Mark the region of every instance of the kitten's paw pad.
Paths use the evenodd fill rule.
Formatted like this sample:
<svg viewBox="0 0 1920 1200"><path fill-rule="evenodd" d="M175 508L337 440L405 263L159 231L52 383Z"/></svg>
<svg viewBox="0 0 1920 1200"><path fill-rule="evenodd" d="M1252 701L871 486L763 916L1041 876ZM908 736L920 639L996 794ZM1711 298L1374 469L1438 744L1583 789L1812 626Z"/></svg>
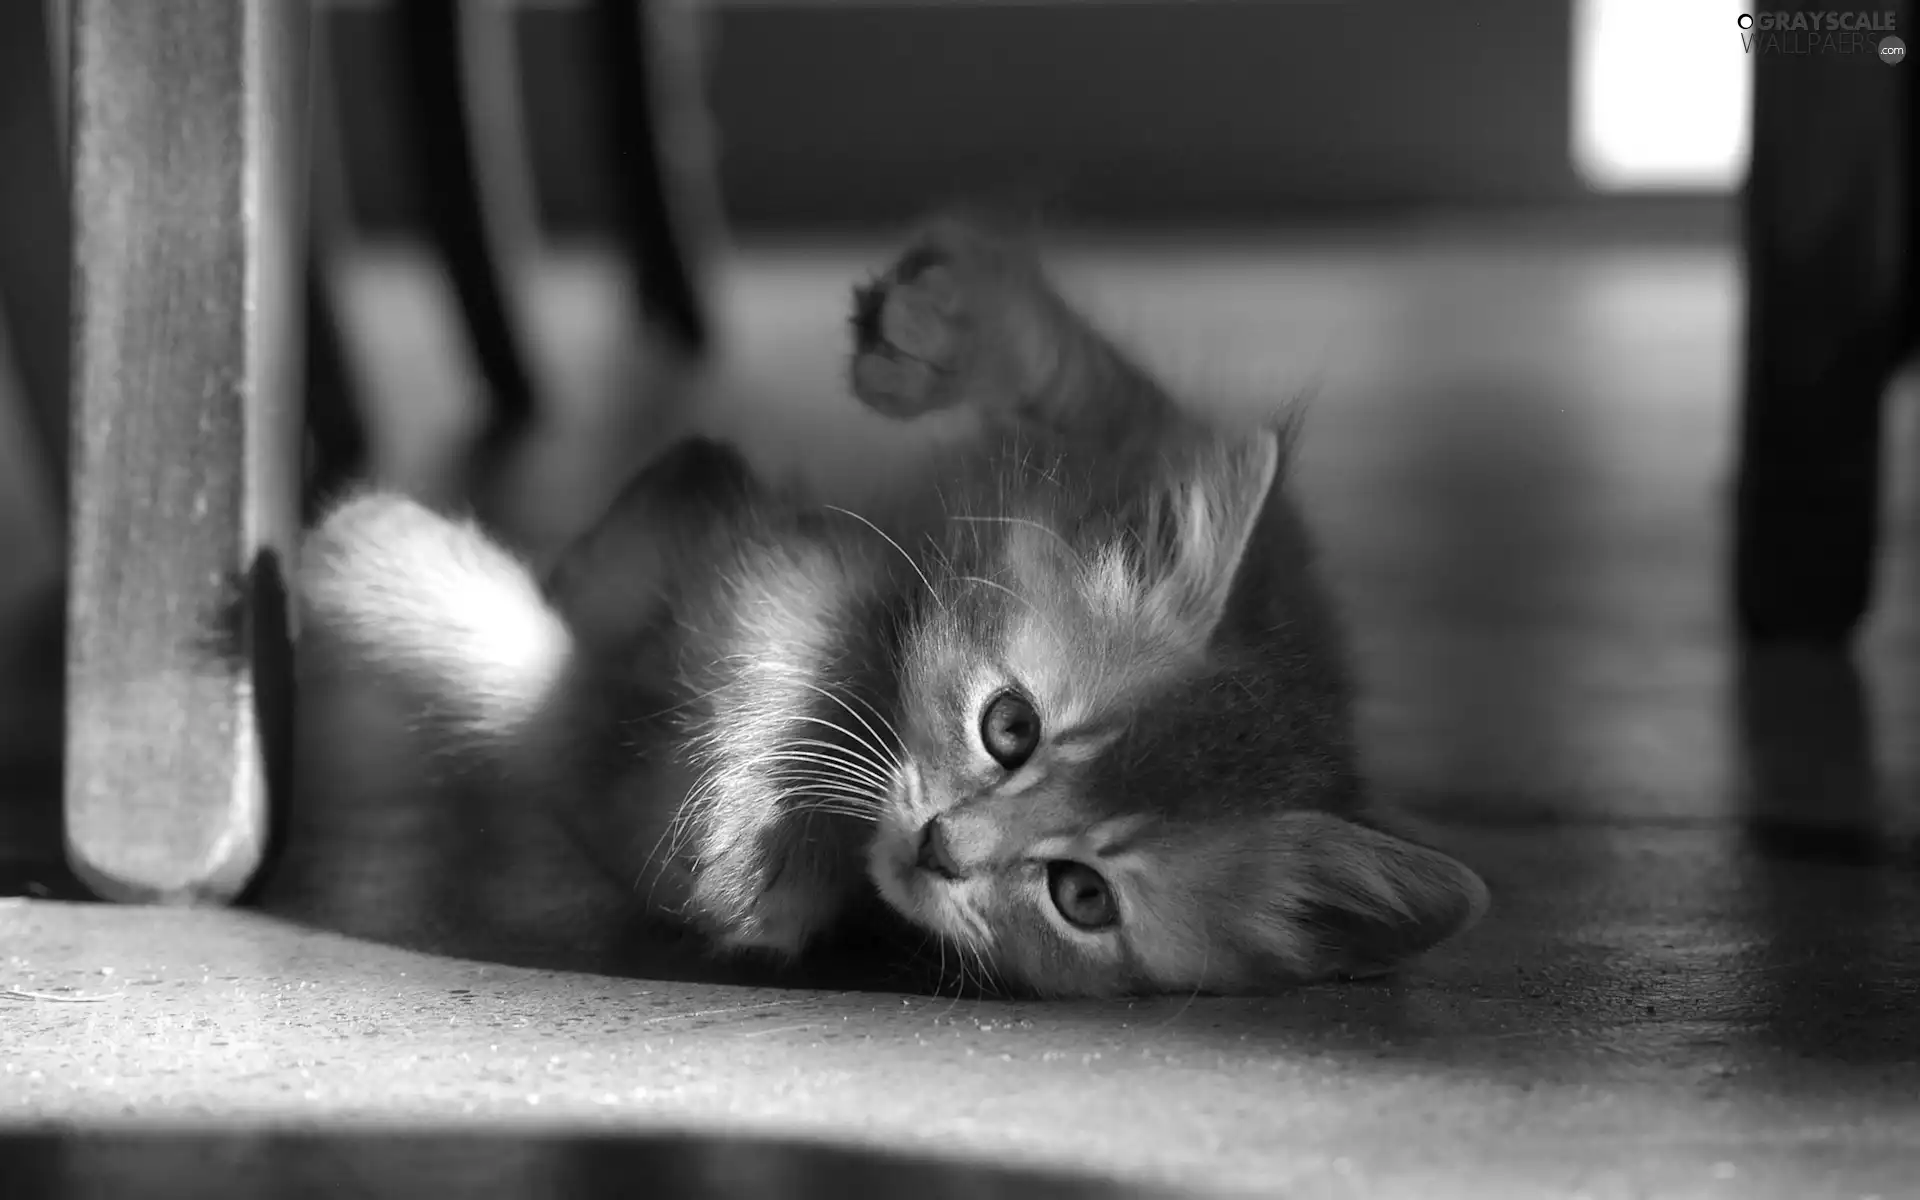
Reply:
<svg viewBox="0 0 1920 1200"><path fill-rule="evenodd" d="M960 377L967 362L972 330L959 277L947 257L939 250L920 246L901 259L887 274L856 292L853 321L855 346L851 372L852 389L862 402L885 415L901 417L918 415L951 404L962 392Z"/></svg>

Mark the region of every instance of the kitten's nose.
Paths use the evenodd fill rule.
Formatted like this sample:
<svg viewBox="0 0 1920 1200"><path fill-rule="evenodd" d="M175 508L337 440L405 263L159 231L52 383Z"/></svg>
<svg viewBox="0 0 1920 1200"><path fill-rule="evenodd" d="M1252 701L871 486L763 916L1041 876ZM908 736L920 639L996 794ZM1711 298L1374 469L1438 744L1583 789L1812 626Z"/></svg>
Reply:
<svg viewBox="0 0 1920 1200"><path fill-rule="evenodd" d="M935 817L924 826L917 857L917 866L951 880L960 878L962 873L951 857L941 818Z"/></svg>

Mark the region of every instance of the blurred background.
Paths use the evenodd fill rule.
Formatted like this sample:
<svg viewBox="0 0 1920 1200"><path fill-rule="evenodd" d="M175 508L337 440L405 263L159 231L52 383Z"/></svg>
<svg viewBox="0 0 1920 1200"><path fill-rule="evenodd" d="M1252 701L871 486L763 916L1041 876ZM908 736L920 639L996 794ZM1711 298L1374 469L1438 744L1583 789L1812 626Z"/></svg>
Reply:
<svg viewBox="0 0 1920 1200"><path fill-rule="evenodd" d="M636 221L632 123L643 107L675 194L672 233L716 311L716 338L752 346L766 320L729 309L769 297L769 283L736 296L728 281L769 246L884 240L921 212L957 200L991 199L1067 232L1123 234L1137 247L1177 238L1285 240L1306 246L1489 236L1731 250L1749 143L1750 60L1733 30L1741 6L1728 0L1472 0L1443 8L1406 1L1281 0L807 3L784 0L641 5L636 37L612 48L597 5L559 0L447 5L334 0L319 5L315 204L328 241L320 272L336 291L351 385L367 394L376 469L426 488L430 448L394 446L393 421L430 426L416 441L441 446L490 384L487 342L513 343L524 324L553 330L495 350L560 363L547 375L596 376L628 406L658 404L632 366L586 365L614 352L577 327L597 320L617 342L630 328L613 275L592 267ZM58 2L50 25L14 13L6 122L12 183L0 205L15 244L48 222L42 126L63 120L60 82L30 60L34 32L63 60ZM445 177L466 168L484 197L491 271L507 278L512 328L470 342L433 236L446 224ZM60 290L42 240L12 253L19 369L46 392L56 376L45 323ZM25 457L19 387L10 388L5 508L13 542L25 537L47 473ZM577 314L528 297L566 263ZM471 163L441 151L464 119L475 144ZM452 37L439 58L419 46L435 23ZM1314 317L1342 328L1337 287ZM569 393L589 386L546 378L516 385ZM466 112L434 107L435 88L460 94ZM1294 365L1310 375L1331 367L1307 353ZM441 377L466 365L482 378ZM47 298L21 298L38 281Z"/></svg>
<svg viewBox="0 0 1920 1200"><path fill-rule="evenodd" d="M1418 211L1553 208L1652 192L1695 195L1703 212L1719 211L1744 179L1750 75L1733 0L1470 0L1442 7L1399 0L1054 0L1047 2L895 0L837 3L721 0L693 6L710 126L691 135L715 138L718 200L731 227L756 233L839 227L865 233L912 217L943 198L984 190L1028 190L1082 220L1174 228L1226 221L1265 229L1310 218L1374 219ZM583 4L541 0L510 5L535 204L543 229L558 237L603 233L621 216L592 91L595 27ZM353 218L370 233L404 234L425 220L416 165L393 130L405 87L391 6L376 3L328 4L335 67L351 85L338 98Z"/></svg>
<svg viewBox="0 0 1920 1200"><path fill-rule="evenodd" d="M1477 0L1453 6L1301 0L800 3L788 0L651 5L652 27L611 54L632 59L626 80L582 67L607 61L605 30L589 3L487 2L458 47L494 225L508 224L515 249L566 251L609 239L633 213L619 127L650 99L682 192L677 234L723 274L732 258L716 250L721 229L747 247L826 236L882 238L928 208L959 199L995 199L1059 225L1149 235L1281 235L1374 229L1399 236L1437 221L1650 239L1728 247L1748 150L1750 62L1733 30L1740 5L1714 0L1667 6L1653 0ZM318 170L335 271L349 274L434 231L436 174L446 163L416 120L424 68L408 9L369 0L321 3ZM37 22L16 15L7 127L15 160L32 160L63 100L34 102L29 40ZM349 358L362 370L385 323L367 318L380 301L344 303ZM30 192L36 161L14 162L11 228L47 221ZM10 522L44 485L17 455L6 472ZM427 387L398 406L440 412ZM9 443L20 446L18 401L8 405ZM38 30L61 56L59 18ZM426 326L405 335L425 357Z"/></svg>

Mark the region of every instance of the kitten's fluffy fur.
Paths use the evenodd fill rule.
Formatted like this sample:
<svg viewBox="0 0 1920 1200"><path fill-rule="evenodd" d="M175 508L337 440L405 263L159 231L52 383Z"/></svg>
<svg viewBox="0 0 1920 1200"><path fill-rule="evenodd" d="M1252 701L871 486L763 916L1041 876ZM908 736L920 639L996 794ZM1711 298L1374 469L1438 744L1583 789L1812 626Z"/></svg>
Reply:
<svg viewBox="0 0 1920 1200"><path fill-rule="evenodd" d="M625 863L656 908L694 920L720 945L795 953L874 890L897 912L990 966L1003 981L1053 995L1175 990L1259 991L1303 980L1384 970L1472 924L1487 903L1483 882L1460 862L1387 832L1363 812L1339 639L1284 486L1292 425L1228 429L1185 410L1059 298L1023 244L960 221L932 224L888 274L856 296L851 381L861 402L904 421L937 409L976 413L979 435L883 508L857 514L774 492L718 443L688 441L644 471L542 583L475 529L381 492L348 499L311 534L300 569L308 652L403 690L445 754L498 764L498 786L621 814Z"/></svg>

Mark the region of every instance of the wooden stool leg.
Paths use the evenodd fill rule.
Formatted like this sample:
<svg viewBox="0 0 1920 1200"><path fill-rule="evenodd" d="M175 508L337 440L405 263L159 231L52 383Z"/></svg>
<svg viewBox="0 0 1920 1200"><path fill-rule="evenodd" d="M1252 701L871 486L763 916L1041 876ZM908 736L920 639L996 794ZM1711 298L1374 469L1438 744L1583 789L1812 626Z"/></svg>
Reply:
<svg viewBox="0 0 1920 1200"><path fill-rule="evenodd" d="M267 844L269 790L283 784L288 712L288 629L282 582L296 531L299 483L300 307L308 7L297 0L168 0L164 3L75 0L71 28L76 351L74 360L66 805L68 853L76 873L105 898L173 902L231 899L253 876Z"/></svg>
<svg viewBox="0 0 1920 1200"><path fill-rule="evenodd" d="M1878 539L1883 395L1903 344L1908 225L1906 101L1910 64L1891 67L1857 57L1781 55L1756 58L1753 153L1747 198L1748 320L1734 554L1735 602L1742 633L1751 641L1840 645L1849 639L1869 606Z"/></svg>

